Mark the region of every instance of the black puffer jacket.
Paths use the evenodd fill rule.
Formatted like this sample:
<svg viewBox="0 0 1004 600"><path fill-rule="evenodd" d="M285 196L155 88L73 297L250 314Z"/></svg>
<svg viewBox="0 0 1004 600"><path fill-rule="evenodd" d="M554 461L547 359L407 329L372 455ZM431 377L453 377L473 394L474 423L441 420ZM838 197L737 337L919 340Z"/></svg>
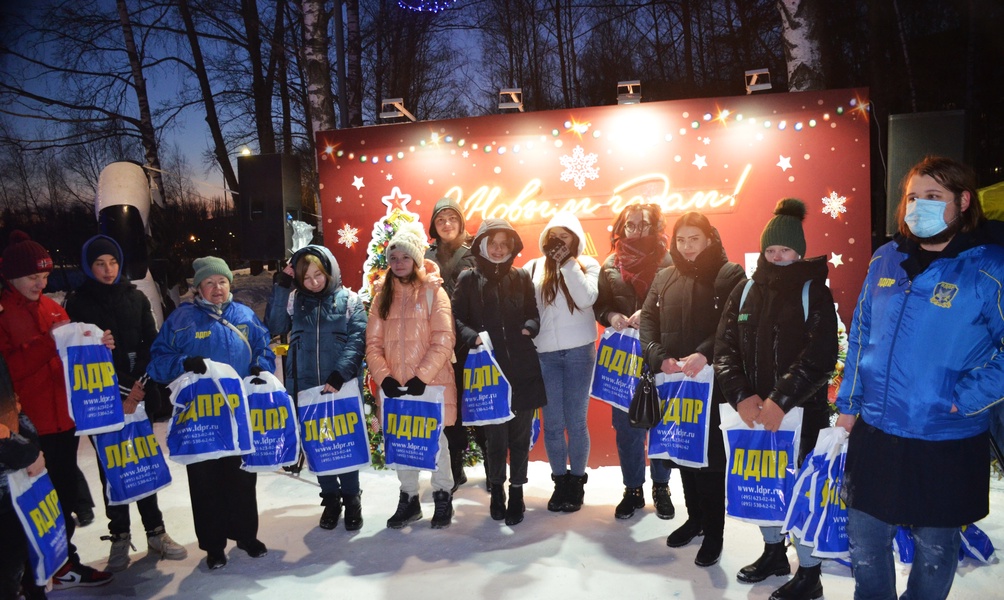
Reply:
<svg viewBox="0 0 1004 600"><path fill-rule="evenodd" d="M814 445L819 430L828 426L829 414L826 385L837 360L837 321L831 293L825 282L828 270L824 257L798 261L787 266L777 266L770 263L761 255L753 278L754 282L743 305L739 306L744 286L737 286L731 295L719 326L715 348L715 368L718 384L732 407L755 393L765 400L770 398L786 412L800 405L804 410L799 462ZM804 282L812 281L809 288L808 317L804 317L802 294Z"/></svg>
<svg viewBox="0 0 1004 600"><path fill-rule="evenodd" d="M713 364L715 336L723 309L731 291L746 279L742 266L729 262L716 230L712 242L693 262L686 260L674 246L672 252L674 266L659 273L650 289L642 310L640 336L646 362L657 373L666 358L683 358L698 351L705 356L709 364ZM724 438L719 434L720 416L717 405L725 401L718 385L713 385L710 418L707 470L722 471L725 466Z"/></svg>
<svg viewBox="0 0 1004 600"><path fill-rule="evenodd" d="M512 268L512 261L524 247L518 235L504 219L487 219L482 224L474 240L473 251L477 261L476 269L464 271L460 276L452 300L458 340L462 338L466 345L473 348L479 332L486 331L490 336L500 368L513 387L512 408L516 410L530 410L546 404L546 395L537 352L532 339L539 332L540 322L533 285L529 275L525 270ZM493 232L506 229L516 241L511 259L501 264L492 263L482 256L480 249L481 240ZM522 333L523 328L530 332L529 336ZM462 363L458 363L457 368L462 369Z"/></svg>
<svg viewBox="0 0 1004 600"><path fill-rule="evenodd" d="M122 397L127 396L133 385L145 372L150 359L150 347L157 334L157 330L149 299L130 282L122 281L108 285L89 278L79 288L67 296L64 307L72 321L93 324L104 330L111 330L116 343L112 355ZM149 393L154 386L148 384L145 389Z"/></svg>
<svg viewBox="0 0 1004 600"><path fill-rule="evenodd" d="M619 268L616 264L617 257L615 253L607 257L601 268L598 284L598 297L593 307L597 322L606 327L610 327L609 317L610 313L619 313L629 317L641 308L646 298L638 298L632 285L624 281ZM656 279L660 272L673 264L673 259L670 252L666 252L657 270Z"/></svg>
<svg viewBox="0 0 1004 600"><path fill-rule="evenodd" d="M437 243L432 245L426 252L424 258L435 262L440 270L440 275L443 279L443 288L451 298L461 273L476 266L475 256L472 252L469 242L465 242L451 253ZM461 235L469 239L468 234L462 233Z"/></svg>

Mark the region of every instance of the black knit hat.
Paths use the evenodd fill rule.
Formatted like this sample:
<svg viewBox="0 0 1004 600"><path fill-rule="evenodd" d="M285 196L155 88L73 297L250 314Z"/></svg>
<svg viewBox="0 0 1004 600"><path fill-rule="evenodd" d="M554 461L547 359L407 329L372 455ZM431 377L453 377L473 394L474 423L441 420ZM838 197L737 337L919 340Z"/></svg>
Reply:
<svg viewBox="0 0 1004 600"><path fill-rule="evenodd" d="M39 273L53 271L53 262L51 256L45 248L31 239L28 234L20 230L15 230L10 234L8 244L3 253L3 259L0 265L0 273L8 281Z"/></svg>
<svg viewBox="0 0 1004 600"><path fill-rule="evenodd" d="M760 240L761 253L765 251L768 247L777 245L793 249L801 257L805 257L806 243L802 223L806 215L806 207L802 201L792 198L786 198L779 201L774 210L774 216L767 224L763 230Z"/></svg>

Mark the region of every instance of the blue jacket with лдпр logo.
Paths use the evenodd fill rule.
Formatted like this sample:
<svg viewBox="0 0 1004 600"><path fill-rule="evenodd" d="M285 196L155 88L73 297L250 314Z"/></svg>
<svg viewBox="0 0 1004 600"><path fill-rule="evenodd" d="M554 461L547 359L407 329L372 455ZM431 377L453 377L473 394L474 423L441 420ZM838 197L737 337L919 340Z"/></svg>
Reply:
<svg viewBox="0 0 1004 600"><path fill-rule="evenodd" d="M1004 399L1004 305L1002 299L1004 276L1004 248L992 245L978 245L968 234L959 234L923 271L915 256L918 251L914 242L899 238L882 246L873 256L851 323L845 371L836 402L841 413L859 415L869 424L895 436L933 441L963 439L978 435L989 427L989 407ZM950 412L954 403L958 412Z"/></svg>

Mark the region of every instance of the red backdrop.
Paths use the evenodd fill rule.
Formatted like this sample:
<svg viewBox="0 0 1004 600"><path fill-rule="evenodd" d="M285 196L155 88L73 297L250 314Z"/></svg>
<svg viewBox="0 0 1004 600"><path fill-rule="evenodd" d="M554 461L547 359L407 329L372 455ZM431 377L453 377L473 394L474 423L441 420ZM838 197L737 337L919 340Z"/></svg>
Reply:
<svg viewBox="0 0 1004 600"><path fill-rule="evenodd" d="M536 241L543 226L558 209L576 212L587 233L587 253L602 261L609 252L609 226L622 207L637 202L658 202L667 214L669 228L677 216L691 209L705 212L719 231L731 260L752 267L759 251L759 235L780 197L799 197L809 208L804 225L808 256L826 255L830 263L830 282L841 318L848 322L870 258L869 115L866 89L837 90L682 100L386 125L317 133L318 163L325 245L336 255L346 285L358 289L373 225L392 206L400 205L417 214L426 225L436 199L450 195L463 207L471 234L485 217L505 217L516 227L526 246L517 266L540 254ZM591 464L616 464L608 408L597 401L591 408L591 428L595 436Z"/></svg>

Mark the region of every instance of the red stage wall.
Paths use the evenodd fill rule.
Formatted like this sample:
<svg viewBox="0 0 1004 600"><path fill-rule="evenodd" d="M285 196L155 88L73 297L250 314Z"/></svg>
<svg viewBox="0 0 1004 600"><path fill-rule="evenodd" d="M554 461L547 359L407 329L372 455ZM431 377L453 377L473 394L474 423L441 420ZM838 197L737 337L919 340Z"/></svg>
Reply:
<svg viewBox="0 0 1004 600"><path fill-rule="evenodd" d="M759 234L780 197L799 197L809 207L805 227L808 256L826 255L830 262L830 283L842 320L848 322L870 258L869 119L867 89L850 89L657 102L376 126L317 133L318 163L325 245L336 255L346 285L357 289L362 283L362 268L374 223L396 204L418 214L425 225L437 199L452 195L464 209L471 234L485 217L505 217L516 227L526 246L517 266L540 254L537 241L541 229L557 209L576 212L587 232L587 253L602 261L609 252L609 227L618 211L630 203L657 202L663 207L670 228L678 215L689 210L704 211L719 230L730 259L752 270L759 252ZM591 409L591 431L612 440L607 407ZM601 439L594 439L593 465L616 462L616 452Z"/></svg>

